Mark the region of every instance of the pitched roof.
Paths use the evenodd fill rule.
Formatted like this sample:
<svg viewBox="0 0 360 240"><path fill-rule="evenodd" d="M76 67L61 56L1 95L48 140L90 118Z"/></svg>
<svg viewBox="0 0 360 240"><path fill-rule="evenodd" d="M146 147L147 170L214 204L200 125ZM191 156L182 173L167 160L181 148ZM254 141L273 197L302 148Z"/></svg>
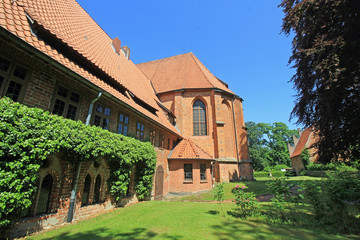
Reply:
<svg viewBox="0 0 360 240"><path fill-rule="evenodd" d="M294 151L290 157L291 158L298 156L299 156L304 148L309 147L306 145L312 133L310 128L307 128L302 132L298 141L295 147Z"/></svg>
<svg viewBox="0 0 360 240"><path fill-rule="evenodd" d="M189 139L183 139L173 150L168 158L169 159L189 159L214 160L214 158L203 150Z"/></svg>
<svg viewBox="0 0 360 240"><path fill-rule="evenodd" d="M215 88L234 94L233 92L228 89L226 84L214 76L199 60L192 52L171 57L153 61L137 64L141 71L150 79L157 93L161 93L166 92L183 89Z"/></svg>
<svg viewBox="0 0 360 240"><path fill-rule="evenodd" d="M177 133L175 127L170 124L156 102L157 98L154 92L150 82L132 61L128 60L124 55L116 53L113 49L112 45L112 40L75 0L56 0L51 1L37 0L22 0L12 1L8 0L0 2L0 26L30 45L95 85L103 89L121 101L150 118L154 120L175 133ZM61 48L57 47L50 43L42 40L33 34L29 21L34 21L34 23L39 29L57 40L56 44L60 44ZM87 64L97 70L102 75L97 75L72 58L75 55L80 58ZM122 93L116 86L123 86L129 93ZM158 112L155 114L150 112L146 106L148 106ZM71 55L64 53L64 47L72 53ZM30 20L26 17L30 16Z"/></svg>

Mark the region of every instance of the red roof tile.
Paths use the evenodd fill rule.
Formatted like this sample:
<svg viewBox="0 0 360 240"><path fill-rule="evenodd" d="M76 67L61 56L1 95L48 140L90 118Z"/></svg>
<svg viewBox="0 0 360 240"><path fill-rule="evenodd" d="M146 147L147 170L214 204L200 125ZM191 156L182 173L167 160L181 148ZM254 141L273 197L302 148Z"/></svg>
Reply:
<svg viewBox="0 0 360 240"><path fill-rule="evenodd" d="M214 158L203 150L189 139L183 139L173 150L168 158L169 159L189 159L214 160Z"/></svg>
<svg viewBox="0 0 360 240"><path fill-rule="evenodd" d="M161 93L171 91L182 89L216 88L234 94L231 90L230 90L217 78L202 64L192 52L163 59L137 64L137 65L141 70L151 81L157 93Z"/></svg>
<svg viewBox="0 0 360 240"><path fill-rule="evenodd" d="M85 11L75 0L54 0L50 1L38 0L24 0L10 1L0 1L0 26L55 60L106 91L139 112L154 120L175 133L178 133L174 126L170 124L166 117L162 112L156 102L157 98L149 81L134 63L121 54L119 55L113 51L111 46L112 40ZM28 22L26 19L26 13L37 23L69 47L75 50L93 64L97 66L110 77L129 90L138 98L150 106L157 110L157 114L153 114L130 98L125 96L102 79L100 79L61 54L43 41L32 35ZM21 26L14 27L14 19L22 19Z"/></svg>

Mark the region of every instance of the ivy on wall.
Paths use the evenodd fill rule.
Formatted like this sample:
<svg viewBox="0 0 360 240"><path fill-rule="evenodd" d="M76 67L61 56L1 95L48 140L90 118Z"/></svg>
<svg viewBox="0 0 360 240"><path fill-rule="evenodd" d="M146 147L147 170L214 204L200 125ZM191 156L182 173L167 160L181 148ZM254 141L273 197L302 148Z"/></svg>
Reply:
<svg viewBox="0 0 360 240"><path fill-rule="evenodd" d="M0 236L4 236L5 232L20 217L23 210L31 206L31 200L37 190L37 172L48 155L63 152L64 158L74 163L81 161L96 161L102 158L106 160L110 167L109 188L111 194L117 202L125 195L130 178L132 166L136 165L135 190L140 200L146 197L151 189L156 165L156 152L150 143L144 143L129 137L113 133L94 126L87 126L80 121L69 120L36 108L30 108L18 103L13 102L7 98L2 98L0 102Z"/></svg>

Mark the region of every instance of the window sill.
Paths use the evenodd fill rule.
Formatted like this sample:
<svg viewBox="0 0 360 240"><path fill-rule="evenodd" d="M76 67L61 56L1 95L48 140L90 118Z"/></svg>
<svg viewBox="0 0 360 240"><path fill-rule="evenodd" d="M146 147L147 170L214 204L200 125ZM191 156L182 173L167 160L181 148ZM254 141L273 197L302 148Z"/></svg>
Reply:
<svg viewBox="0 0 360 240"><path fill-rule="evenodd" d="M186 184L193 184L193 180L184 180L183 183Z"/></svg>
<svg viewBox="0 0 360 240"><path fill-rule="evenodd" d="M201 180L200 183L208 183L208 181L206 180Z"/></svg>

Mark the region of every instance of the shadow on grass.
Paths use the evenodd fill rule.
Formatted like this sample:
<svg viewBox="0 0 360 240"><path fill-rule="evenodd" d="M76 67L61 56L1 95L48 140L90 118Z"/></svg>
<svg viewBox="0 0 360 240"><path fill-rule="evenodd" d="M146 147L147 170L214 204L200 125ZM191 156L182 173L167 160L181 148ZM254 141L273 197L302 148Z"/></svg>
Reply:
<svg viewBox="0 0 360 240"><path fill-rule="evenodd" d="M254 239L259 240L264 239L297 239L301 240L306 239L322 239L326 240L335 239L335 237L329 237L324 234L301 228L297 228L288 226L276 226L269 224L265 223L261 220L247 219L245 221L241 221L241 228L239 228L239 222L229 221L225 221L220 224L213 225L212 227L214 230L212 234L220 240L239 239Z"/></svg>
<svg viewBox="0 0 360 240"><path fill-rule="evenodd" d="M207 214L216 215L220 214L220 212L216 210L210 210L206 212Z"/></svg>
<svg viewBox="0 0 360 240"><path fill-rule="evenodd" d="M161 239L179 240L183 238L183 236L175 235L163 234L159 234L147 229L143 228L134 228L131 232L119 233L106 233L110 231L105 228L96 228L96 229L79 233L74 234L70 232L66 232L58 235L59 236L53 237L52 236L45 238L41 239L48 240L58 239L75 240L80 240L99 239L103 240L108 239L137 240L143 240L152 239L156 237L163 238Z"/></svg>

